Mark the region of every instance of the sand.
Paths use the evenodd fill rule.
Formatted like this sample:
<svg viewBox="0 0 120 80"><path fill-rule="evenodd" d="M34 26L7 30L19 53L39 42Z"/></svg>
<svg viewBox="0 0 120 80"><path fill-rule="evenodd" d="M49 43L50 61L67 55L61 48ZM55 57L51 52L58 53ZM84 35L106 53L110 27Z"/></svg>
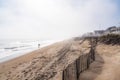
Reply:
<svg viewBox="0 0 120 80"><path fill-rule="evenodd" d="M57 80L55 78L60 72L77 58L83 53L88 53L90 45L89 46L88 41L82 41L84 40L79 41L69 40L65 40L67 41L58 42L54 44L40 49L32 52L28 54L14 59L0 64L0 80L50 80L48 79L54 80L52 79ZM58 80L58 76L57 79Z"/></svg>
<svg viewBox="0 0 120 80"><path fill-rule="evenodd" d="M89 41L81 41L68 40L60 42L54 44L40 49L32 52L28 54L14 59L0 64L0 80L60 80L61 76L58 74L61 74L61 71L65 69L65 68L82 54L84 53L88 53L89 51L90 46L88 42ZM98 44L96 48L96 60L91 64L89 69L81 73L79 79L82 80L120 80L120 46L118 45L112 45Z"/></svg>
<svg viewBox="0 0 120 80"><path fill-rule="evenodd" d="M96 49L96 61L91 64L89 69L88 70L83 72L80 77L80 80L120 80L120 46L118 45L110 45L98 44L97 48Z"/></svg>

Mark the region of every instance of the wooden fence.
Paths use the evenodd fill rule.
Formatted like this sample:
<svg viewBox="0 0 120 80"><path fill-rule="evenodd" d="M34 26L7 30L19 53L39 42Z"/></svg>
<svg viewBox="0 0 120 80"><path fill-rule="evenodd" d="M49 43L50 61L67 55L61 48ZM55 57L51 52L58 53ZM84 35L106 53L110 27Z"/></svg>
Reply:
<svg viewBox="0 0 120 80"><path fill-rule="evenodd" d="M80 73L84 71L89 68L90 63L92 63L95 59L95 50L94 49L96 48L92 47L91 48L91 49L89 53L88 54L84 54L82 55L71 64L69 65L68 66L65 70L63 70L62 76L62 80L79 80Z"/></svg>

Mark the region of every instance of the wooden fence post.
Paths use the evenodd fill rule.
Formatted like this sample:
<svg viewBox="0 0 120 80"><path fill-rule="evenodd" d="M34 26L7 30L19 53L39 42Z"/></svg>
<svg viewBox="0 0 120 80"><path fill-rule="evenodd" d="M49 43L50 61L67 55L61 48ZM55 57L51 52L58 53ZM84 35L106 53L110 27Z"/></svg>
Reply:
<svg viewBox="0 0 120 80"><path fill-rule="evenodd" d="M80 67L81 69L80 64L80 56L76 61L76 69L77 79L79 79L80 71Z"/></svg>
<svg viewBox="0 0 120 80"><path fill-rule="evenodd" d="M77 76L76 71L77 70L76 67L76 60L75 62L69 65L63 72L63 80L77 80Z"/></svg>

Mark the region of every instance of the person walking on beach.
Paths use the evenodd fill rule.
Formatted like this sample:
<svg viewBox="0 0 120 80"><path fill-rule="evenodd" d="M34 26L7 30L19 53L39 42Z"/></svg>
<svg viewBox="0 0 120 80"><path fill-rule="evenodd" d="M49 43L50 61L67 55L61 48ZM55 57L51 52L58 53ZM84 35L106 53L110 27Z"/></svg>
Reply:
<svg viewBox="0 0 120 80"><path fill-rule="evenodd" d="M38 48L40 48L40 44L38 44Z"/></svg>

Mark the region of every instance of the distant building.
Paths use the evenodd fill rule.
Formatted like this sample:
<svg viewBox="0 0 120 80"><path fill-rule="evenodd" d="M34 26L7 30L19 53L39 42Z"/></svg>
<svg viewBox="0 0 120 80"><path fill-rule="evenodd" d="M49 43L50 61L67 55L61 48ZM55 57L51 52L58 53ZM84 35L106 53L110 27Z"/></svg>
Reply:
<svg viewBox="0 0 120 80"><path fill-rule="evenodd" d="M111 32L113 33L120 34L120 27L117 27L115 31Z"/></svg>
<svg viewBox="0 0 120 80"><path fill-rule="evenodd" d="M114 26L110 27L105 30L95 30L94 32L94 36L101 36L107 34L120 34L120 27L119 27Z"/></svg>
<svg viewBox="0 0 120 80"><path fill-rule="evenodd" d="M114 27L108 27L110 28L106 29L106 33L109 33L120 34L120 27L112 26Z"/></svg>
<svg viewBox="0 0 120 80"><path fill-rule="evenodd" d="M90 37L94 35L93 32L90 32L83 34L82 37Z"/></svg>
<svg viewBox="0 0 120 80"><path fill-rule="evenodd" d="M96 30L93 32L89 32L82 35L82 37L97 37L108 34L120 34L120 27L119 27L114 26L110 27L105 30Z"/></svg>
<svg viewBox="0 0 120 80"><path fill-rule="evenodd" d="M107 29L106 30L107 33L111 33L116 31L117 29L117 27L115 26L111 26L113 27L110 27Z"/></svg>
<svg viewBox="0 0 120 80"><path fill-rule="evenodd" d="M95 30L94 33L96 36L100 36L104 34L105 32L105 30Z"/></svg>

